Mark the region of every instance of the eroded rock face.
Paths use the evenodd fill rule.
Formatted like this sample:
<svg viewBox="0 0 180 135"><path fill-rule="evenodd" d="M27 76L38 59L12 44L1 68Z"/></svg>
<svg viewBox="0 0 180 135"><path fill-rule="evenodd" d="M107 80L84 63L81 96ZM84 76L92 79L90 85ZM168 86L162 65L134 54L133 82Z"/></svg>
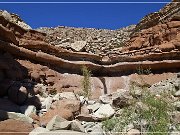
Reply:
<svg viewBox="0 0 180 135"><path fill-rule="evenodd" d="M140 21L136 26L135 29L135 31L139 31L140 30L149 28L158 24L161 23L167 22L169 20L178 20L180 13L180 9L179 8L180 4L174 0L171 1L173 2L168 4L157 12L153 13L151 13L147 15L143 18Z"/></svg>
<svg viewBox="0 0 180 135"><path fill-rule="evenodd" d="M14 23L15 23L21 27L25 29L32 29L29 25L24 22L17 14L10 13L5 10L0 10L0 15L2 16L9 21L13 22Z"/></svg>
<svg viewBox="0 0 180 135"><path fill-rule="evenodd" d="M134 27L128 27L121 30L112 31L106 30L84 29L61 27L50 29L45 28L38 31L43 31L48 30L46 34L33 30L29 30L19 19L15 24L12 20L14 15L4 12L0 19L0 34L0 49L0 97L8 96L8 102L2 100L6 106L0 105L0 109L18 112L20 107L10 103L9 100L21 106L21 112L24 106L33 106L28 112L28 116L34 114L35 107L39 116L33 118L35 127L44 126L56 115L68 120L72 120L76 118L83 121L98 121L114 115L115 111L110 104L122 108L130 105L126 98L118 97L116 91L119 90L129 90L131 81L135 81L139 85L147 84L148 86L171 77L176 73L152 74L154 71L163 72L167 70L172 70L176 72L180 67L180 30L179 32L180 22L177 16L162 23L155 24L151 27L143 30L135 34L129 39L129 35ZM84 65L88 67L92 74L90 78L91 96L80 102L79 95L83 88L82 82L84 78L81 70ZM74 122L74 130L85 131L80 127L80 123ZM140 65L144 75L130 74L138 71L137 70ZM100 104L93 99L99 100L99 95L107 94ZM176 91L174 96L179 97L179 91ZM141 92L137 91L136 96L141 96ZM128 40L125 44L117 40L125 41ZM91 55L89 52L96 53ZM14 107L9 108L10 104ZM153 72L144 72L149 70ZM69 126L67 122L65 126Z"/></svg>

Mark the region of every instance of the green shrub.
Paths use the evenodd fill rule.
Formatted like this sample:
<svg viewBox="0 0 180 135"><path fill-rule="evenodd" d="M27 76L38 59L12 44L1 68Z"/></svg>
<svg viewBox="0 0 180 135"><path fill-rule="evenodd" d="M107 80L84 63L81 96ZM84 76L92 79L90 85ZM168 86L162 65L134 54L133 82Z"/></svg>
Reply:
<svg viewBox="0 0 180 135"><path fill-rule="evenodd" d="M146 74L146 75L151 74L151 68L149 67L145 69L143 69L140 65L137 69L137 72L139 75Z"/></svg>
<svg viewBox="0 0 180 135"><path fill-rule="evenodd" d="M83 66L81 70L83 75L82 85L83 89L83 95L86 97L90 97L91 95L91 81L90 83L91 71L85 66Z"/></svg>
<svg viewBox="0 0 180 135"><path fill-rule="evenodd" d="M138 129L142 132L147 132L147 135L167 135L168 133L170 123L171 125L170 117L171 119L170 112L174 111L174 108L172 104L173 101L170 98L171 93L161 93L159 97L153 94L148 91L147 87L140 87L143 95L137 98L134 98L134 102L132 102L131 106L122 109L123 111L116 117L115 115L114 117L103 122L103 125L106 130L109 130L115 132L122 132L126 131L126 129L127 125L132 124ZM142 107L142 108L137 107L136 103L139 102L143 103L147 108ZM141 124L142 120L144 120L148 123L145 125ZM136 124L139 123L141 123L140 124Z"/></svg>

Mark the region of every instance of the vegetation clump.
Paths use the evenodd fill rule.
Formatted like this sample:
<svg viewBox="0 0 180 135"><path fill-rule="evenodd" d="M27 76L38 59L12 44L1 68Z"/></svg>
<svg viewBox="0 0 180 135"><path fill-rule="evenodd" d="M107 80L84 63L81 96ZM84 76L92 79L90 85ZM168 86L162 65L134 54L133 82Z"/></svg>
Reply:
<svg viewBox="0 0 180 135"><path fill-rule="evenodd" d="M127 132L131 126L132 127L137 129L142 133L140 134L153 135L167 135L169 131L170 125L172 126L172 125L176 127L178 125L174 125L171 121L171 115L174 110L173 101L171 98L171 93L167 92L161 93L158 95L156 95L149 91L148 87L144 86L145 87L137 87L142 90L141 91L141 96L137 96L131 95L134 97L131 105L127 107L121 108L119 114L114 116L114 117L103 122L103 127L104 127L106 131L117 132ZM130 92L130 94L134 94L134 92ZM132 84L135 85L135 83Z"/></svg>
<svg viewBox="0 0 180 135"><path fill-rule="evenodd" d="M91 95L91 81L90 83L91 71L85 66L83 66L81 70L83 75L82 85L83 89L83 94L82 92L83 96L88 97L92 96Z"/></svg>

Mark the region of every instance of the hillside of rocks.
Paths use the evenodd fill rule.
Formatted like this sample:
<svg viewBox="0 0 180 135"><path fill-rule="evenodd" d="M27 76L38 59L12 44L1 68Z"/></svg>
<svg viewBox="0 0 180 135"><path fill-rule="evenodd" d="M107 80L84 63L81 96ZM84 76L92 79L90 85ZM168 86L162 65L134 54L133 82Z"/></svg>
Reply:
<svg viewBox="0 0 180 135"><path fill-rule="evenodd" d="M51 44L58 47L62 47L70 50L78 52L78 51L101 55L105 54L110 51L116 48L124 45L124 42L128 40L130 34L135 27L135 25L132 25L127 27L116 30L101 29L87 28L77 28L61 26L53 28L45 28L47 27L37 29L38 31L43 32L47 34L47 38L46 41ZM80 44L78 46L78 48L76 44Z"/></svg>
<svg viewBox="0 0 180 135"><path fill-rule="evenodd" d="M54 28L41 28L34 30L17 15L6 11L0 11L0 132L3 134L27 134L31 135L50 134L90 134L109 135L122 132L128 135L135 135L146 134L146 132L161 132L164 134L179 134L180 114L180 73L180 23L179 4L174 1L161 9L158 13L164 16L163 21L156 21L156 13L148 15L141 20L140 23L116 30L112 30L88 28L76 28L63 26L59 26ZM146 18L152 18L153 24ZM129 114L132 114L132 119L129 119Z"/></svg>

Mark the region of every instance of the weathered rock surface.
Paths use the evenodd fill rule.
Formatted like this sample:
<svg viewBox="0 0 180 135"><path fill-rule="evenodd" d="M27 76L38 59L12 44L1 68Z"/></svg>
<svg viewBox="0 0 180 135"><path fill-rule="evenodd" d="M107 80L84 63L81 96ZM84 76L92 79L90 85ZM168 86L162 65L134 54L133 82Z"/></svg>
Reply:
<svg viewBox="0 0 180 135"><path fill-rule="evenodd" d="M47 129L51 131L58 130L66 130L70 128L70 126L71 122L66 120L67 119L62 118L57 115L53 117L48 123L46 127Z"/></svg>
<svg viewBox="0 0 180 135"><path fill-rule="evenodd" d="M81 125L83 121L92 122L99 122L111 117L115 114L115 109L111 107L122 108L131 105L129 101L132 97L122 91L128 91L132 80L139 85L138 86L132 98L140 97L142 92L137 89L144 85L149 86L149 90L159 92L159 90L166 91L171 89L175 94L171 97L177 100L174 105L178 112L180 107L178 100L180 88L178 78L171 79L180 68L180 33L179 29L180 25L180 21L176 10L179 5L173 3L168 5L159 12L165 13L165 17L163 21L158 19L152 18L153 22L146 22L146 17L142 24L136 26L143 30L137 32L130 36L130 34L133 30L134 26L112 31L110 30L101 30L63 27L51 28L43 28L38 30L47 34L33 30L15 15L4 11L0 11L0 97L4 98L0 100L1 104L0 107L1 111L0 120L14 119L12 123L19 123L15 120L32 124L35 128L41 126L43 127L47 126L48 130L56 130L65 134L82 134L88 129ZM82 66L87 66L92 73L92 77L90 77L91 95L89 98L83 98L76 96L82 92L82 81L84 78L82 75ZM89 127L93 134L97 131L103 133L100 127L94 125ZM142 103L137 104L140 109L145 108ZM62 117L62 122L57 120L58 117ZM140 75L134 74L128 75L137 71ZM101 104L98 100L100 95L105 95L100 98ZM36 131L45 130L41 128L37 128ZM11 101L19 105L15 105L9 102ZM148 25L145 30L143 25ZM156 17L156 13L150 17ZM51 131L48 134L56 134ZM20 111L24 114L15 113ZM9 99L4 99L5 95ZM130 130L128 134L133 134ZM15 126L13 130L17 131ZM74 120L76 117L79 121ZM12 105L12 109L8 107ZM176 118L180 117L176 114ZM169 12L172 8L174 10Z"/></svg>
<svg viewBox="0 0 180 135"><path fill-rule="evenodd" d="M172 3L169 3L157 12L153 13L151 13L142 18L138 24L136 25L135 30L136 31L143 30L141 29L146 29L153 26L158 25L156 24L167 22L169 20L178 20L180 14L180 10L179 8L180 4L176 0L172 0Z"/></svg>
<svg viewBox="0 0 180 135"><path fill-rule="evenodd" d="M0 131L2 135L8 135L6 134L11 135L28 135L30 131L31 132L33 130L33 126L29 123L21 121L10 119L3 121L0 122Z"/></svg>

